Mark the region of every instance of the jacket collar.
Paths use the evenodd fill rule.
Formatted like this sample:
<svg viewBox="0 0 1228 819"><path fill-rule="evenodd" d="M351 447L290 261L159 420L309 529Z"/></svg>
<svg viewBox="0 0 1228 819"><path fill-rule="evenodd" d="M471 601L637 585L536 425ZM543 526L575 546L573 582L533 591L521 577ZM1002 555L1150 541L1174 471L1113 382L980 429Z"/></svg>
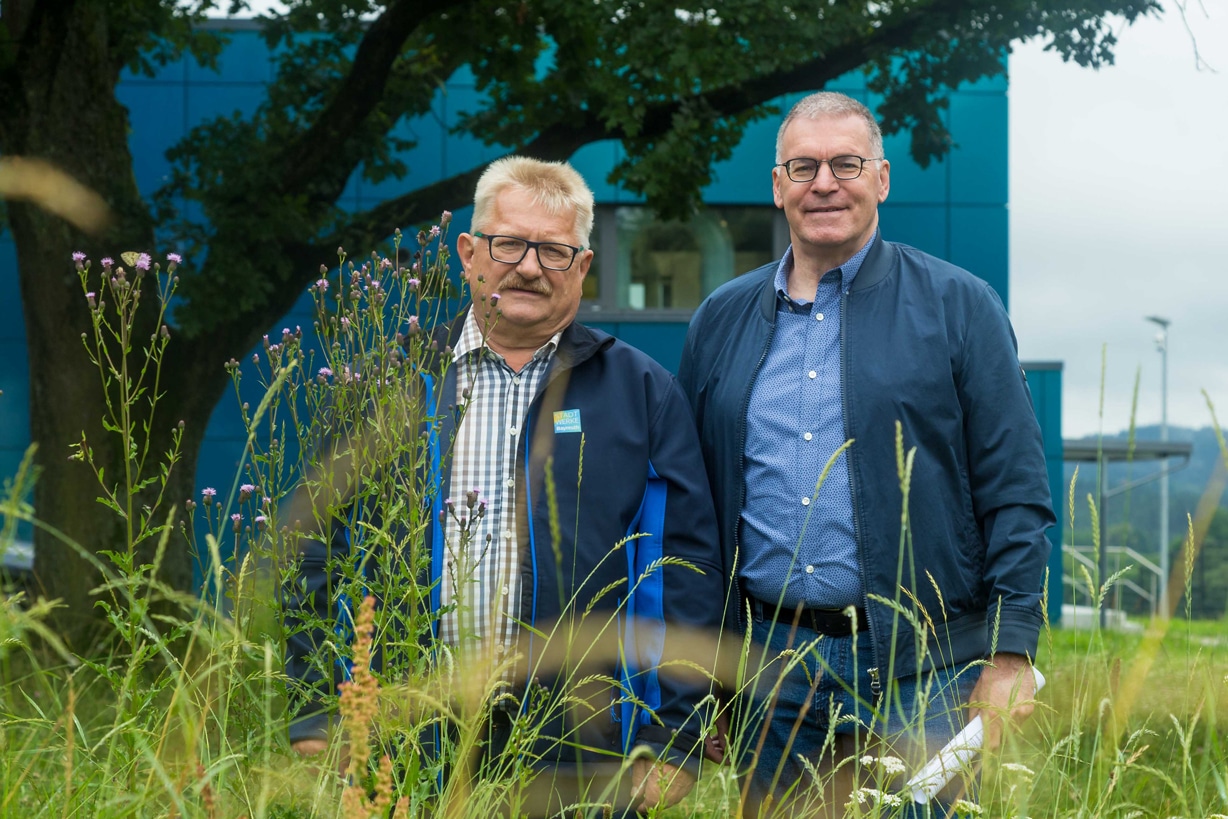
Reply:
<svg viewBox="0 0 1228 819"><path fill-rule="evenodd" d="M604 332L573 321L561 333L552 368L557 367L571 368L581 363L615 343L615 338ZM461 335L467 311L446 326L438 328L432 336L436 346L436 353L450 355Z"/></svg>
<svg viewBox="0 0 1228 819"><path fill-rule="evenodd" d="M867 290L891 275L898 265L899 252L895 245L884 241L880 230L852 284L851 291L856 292ZM764 281L760 291L759 307L763 318L774 325L775 320L777 292L775 286L775 274L779 261L774 261L760 269Z"/></svg>

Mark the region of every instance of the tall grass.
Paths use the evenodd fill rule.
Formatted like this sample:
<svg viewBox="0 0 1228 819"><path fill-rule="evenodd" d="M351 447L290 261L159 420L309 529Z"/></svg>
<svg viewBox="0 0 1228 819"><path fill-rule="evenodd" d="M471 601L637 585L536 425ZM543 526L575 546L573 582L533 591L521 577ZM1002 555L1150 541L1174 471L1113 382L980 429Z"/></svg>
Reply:
<svg viewBox="0 0 1228 819"><path fill-rule="evenodd" d="M68 653L44 623L53 603L8 590L0 601L0 816L425 816L472 817L565 811L601 814L617 802L618 776L630 763L611 756L611 776L578 786L553 780L534 760L578 738L542 733L541 726L561 720L583 727L634 695L605 671L620 657L621 618L589 601L565 601L559 621L526 630L535 642L532 676L558 678L562 684L523 691L509 685L507 671L526 657L456 649L433 638L423 534L437 491L429 469L431 437L448 408L423 390L423 375L443 376L449 357L432 348L425 329L445 319L455 301L448 286L441 230L421 233L403 263L397 247L356 264L344 257L315 284L317 349L306 349L300 327L267 340L253 362L229 363L239 397L244 377L260 385L255 408L238 399L248 433L243 461L230 486L140 509L131 502L164 479L164 464L136 446L120 489L102 499L133 522L126 543L102 557L106 583L95 591L114 631L105 653L85 658ZM1049 678L1034 716L990 756L958 808L966 815L1014 817L1201 817L1228 815L1228 729L1219 718L1228 702L1228 644L1221 624L1194 624L1186 619L1156 622L1143 635L1045 629L1037 662ZM133 351L129 289L109 267L100 279L82 264L82 290L95 306L90 350L104 377L139 384L133 373L156 375L165 335ZM728 696L777 684L773 670L796 662L815 645L796 644L785 658L757 657L744 639L694 634L671 666L719 678ZM708 764L695 792L667 816L737 817L753 738L734 726L729 765ZM848 816L894 816L903 811L901 764L885 754L849 759L861 786L844 810ZM333 585L323 608L303 607L299 565L306 547L356 510L381 512L352 520L361 542L327 558ZM151 542L153 557L189 542L209 568L201 598L164 588L134 555ZM326 753L302 759L288 747L287 720L304 701L320 701L335 723ZM313 654L318 686L288 679L283 671L284 641L298 631L328 635ZM19 520L39 525L27 499L32 475L29 455L1 499L6 540ZM494 710L512 704L507 753L492 757L481 750ZM904 596L889 602L924 631L941 612L914 612ZM1200 544L1200 519L1190 518L1183 579ZM907 499L912 457L897 440L900 489ZM159 279L160 311L173 292L173 271L148 270ZM480 504L461 498L444 512L472 520ZM1101 602L1113 580L1087 576L1087 593ZM118 403L111 433L137 440ZM911 539L906 503L901 518L901 551ZM625 541L610 545L609 560L624 560ZM817 795L824 783L783 783ZM469 604L462 593L444 608L462 612ZM139 390L120 395L120 404L149 397ZM334 687L334 669L344 666L346 683Z"/></svg>

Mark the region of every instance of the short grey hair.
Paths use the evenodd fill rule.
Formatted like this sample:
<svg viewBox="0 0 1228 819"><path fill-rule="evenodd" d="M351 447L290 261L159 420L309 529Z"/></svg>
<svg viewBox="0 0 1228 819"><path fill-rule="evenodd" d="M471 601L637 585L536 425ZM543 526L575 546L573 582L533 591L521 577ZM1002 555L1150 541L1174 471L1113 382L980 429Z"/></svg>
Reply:
<svg viewBox="0 0 1228 819"><path fill-rule="evenodd" d="M481 175L476 187L471 230L484 230L492 217L496 199L504 190L515 188L530 194L534 202L543 206L552 216L574 212L576 236L582 245L588 247L594 220L594 195L580 174L567 162L548 162L521 156L508 156L493 162Z"/></svg>
<svg viewBox="0 0 1228 819"><path fill-rule="evenodd" d="M781 124L777 134L776 145L776 163L783 162L782 145L785 132L789 125L796 119L817 119L824 116L858 116L866 123L869 135L871 151L875 158L884 156L882 132L878 123L871 111L863 103L842 93L827 91L821 91L809 95L797 102L790 110Z"/></svg>

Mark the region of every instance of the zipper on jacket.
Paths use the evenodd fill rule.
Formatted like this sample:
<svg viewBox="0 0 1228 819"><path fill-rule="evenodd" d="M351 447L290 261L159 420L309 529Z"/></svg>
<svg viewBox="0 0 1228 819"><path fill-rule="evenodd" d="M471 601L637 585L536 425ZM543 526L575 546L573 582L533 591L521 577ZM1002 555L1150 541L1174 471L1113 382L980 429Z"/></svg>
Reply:
<svg viewBox="0 0 1228 819"><path fill-rule="evenodd" d="M744 596L738 572L738 563L741 555L740 532L740 518L745 506L746 497L745 470L745 448L747 421L747 415L755 381L770 348L775 329L775 314L770 325L770 329L759 359L753 371L746 389L739 422L738 437L738 473L741 479L739 508L738 515L734 522L733 542L734 546L734 566L732 567L734 588L737 593L737 625L744 629L749 625L743 621L742 600ZM775 287L770 279L769 286Z"/></svg>
<svg viewBox="0 0 1228 819"><path fill-rule="evenodd" d="M870 614L868 596L870 589L867 579L865 547L860 525L860 506L853 464L853 448L849 447L845 454L853 512L852 519L855 541L859 562L859 570L863 587L863 597L866 601L867 625L870 633L871 651L875 665L869 669L872 689L876 697L880 694L878 641L875 632L874 619ZM848 301L849 289L842 289L840 299L840 365L842 418L846 442L851 438L847 352L846 340L849 323Z"/></svg>

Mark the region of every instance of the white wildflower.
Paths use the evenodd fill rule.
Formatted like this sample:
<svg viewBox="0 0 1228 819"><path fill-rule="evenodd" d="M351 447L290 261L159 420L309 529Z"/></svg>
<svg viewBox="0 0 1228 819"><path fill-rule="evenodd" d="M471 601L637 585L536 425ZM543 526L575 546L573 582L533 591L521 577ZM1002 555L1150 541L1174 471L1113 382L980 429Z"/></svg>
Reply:
<svg viewBox="0 0 1228 819"><path fill-rule="evenodd" d="M883 756L880 760L883 769L888 775L895 776L904 774L906 769L904 762L899 758L892 756Z"/></svg>
<svg viewBox="0 0 1228 819"><path fill-rule="evenodd" d="M978 804L967 800L961 799L955 802L953 806L953 813L956 815L981 816L984 812L982 807Z"/></svg>
<svg viewBox="0 0 1228 819"><path fill-rule="evenodd" d="M1025 765L1017 763L1005 763L1001 765L1001 769L1005 772L1018 775L1019 778L1031 781L1035 775L1033 771Z"/></svg>
<svg viewBox="0 0 1228 819"><path fill-rule="evenodd" d="M844 807L849 808L853 806L854 802L860 805L881 806L893 808L901 807L904 803L903 799L900 795L888 793L872 788L860 788L852 793L850 801Z"/></svg>
<svg viewBox="0 0 1228 819"><path fill-rule="evenodd" d="M882 793L874 788L860 788L852 793L852 798L846 807L851 807L854 801L858 804L864 805L868 803L871 804L876 804Z"/></svg>

